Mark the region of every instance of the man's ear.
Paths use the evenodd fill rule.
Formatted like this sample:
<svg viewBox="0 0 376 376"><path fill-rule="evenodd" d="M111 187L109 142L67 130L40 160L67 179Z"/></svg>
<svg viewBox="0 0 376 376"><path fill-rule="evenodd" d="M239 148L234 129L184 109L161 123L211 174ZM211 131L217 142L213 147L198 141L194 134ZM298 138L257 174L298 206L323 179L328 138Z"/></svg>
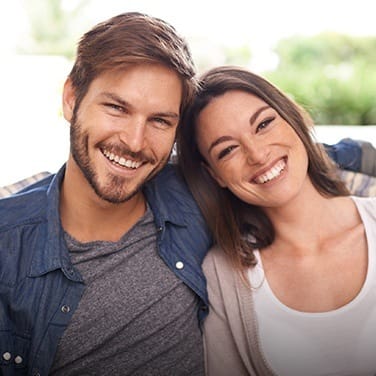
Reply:
<svg viewBox="0 0 376 376"><path fill-rule="evenodd" d="M203 162L202 161L202 165L212 177L222 188L226 188L227 186L225 183L216 173L207 163Z"/></svg>
<svg viewBox="0 0 376 376"><path fill-rule="evenodd" d="M70 123L72 119L74 111L76 99L74 88L73 88L71 80L69 78L65 81L63 89L63 104L62 102L63 110L63 114L65 119Z"/></svg>

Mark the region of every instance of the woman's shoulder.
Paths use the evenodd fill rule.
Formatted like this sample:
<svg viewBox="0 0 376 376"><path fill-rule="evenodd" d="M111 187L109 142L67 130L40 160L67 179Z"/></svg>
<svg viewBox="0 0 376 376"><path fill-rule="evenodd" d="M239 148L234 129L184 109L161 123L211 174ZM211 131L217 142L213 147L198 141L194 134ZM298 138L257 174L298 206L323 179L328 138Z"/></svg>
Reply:
<svg viewBox="0 0 376 376"><path fill-rule="evenodd" d="M374 212L374 211L376 208L376 196L374 197L366 197L352 196L352 198L358 208L362 208L370 212Z"/></svg>
<svg viewBox="0 0 376 376"><path fill-rule="evenodd" d="M229 262L228 258L222 248L217 245L214 245L208 252L204 259L203 264L202 266L205 273L213 270L218 267L225 267L223 266L229 267Z"/></svg>
<svg viewBox="0 0 376 376"><path fill-rule="evenodd" d="M217 285L220 289L224 290L233 289L235 285L237 285L240 273L234 266L230 259L222 249L218 246L213 246L209 251L204 260L203 265L203 270L207 280L208 284L212 286Z"/></svg>
<svg viewBox="0 0 376 376"><path fill-rule="evenodd" d="M353 196L352 198L354 201L363 219L376 220L376 197L363 197Z"/></svg>

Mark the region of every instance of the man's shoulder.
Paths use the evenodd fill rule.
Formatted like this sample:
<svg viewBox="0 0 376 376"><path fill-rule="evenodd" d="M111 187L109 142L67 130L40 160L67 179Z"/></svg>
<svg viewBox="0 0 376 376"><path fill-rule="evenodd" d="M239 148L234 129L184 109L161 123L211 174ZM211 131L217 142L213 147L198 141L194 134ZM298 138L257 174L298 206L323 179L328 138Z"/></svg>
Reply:
<svg viewBox="0 0 376 376"><path fill-rule="evenodd" d="M52 174L48 172L44 171L43 172L37 173L20 180L11 184L1 187L0 188L0 198L6 197L24 190L30 187L41 185L47 180L51 178Z"/></svg>
<svg viewBox="0 0 376 376"><path fill-rule="evenodd" d="M47 205L47 192L52 175L41 176L40 180L34 181L28 180L31 184L22 186L17 184L18 192L17 192L0 199L0 231L23 224L29 224L35 221L40 221L45 216Z"/></svg>
<svg viewBox="0 0 376 376"><path fill-rule="evenodd" d="M150 181L146 184L145 189L149 202L154 201L159 206L165 206L169 208L174 207L178 205L180 211L189 211L193 210L196 211L197 207L188 187L177 166L173 164L169 163Z"/></svg>
<svg viewBox="0 0 376 376"><path fill-rule="evenodd" d="M152 183L157 184L166 184L166 182L176 182L180 184L184 184L184 182L177 165L173 163L168 163L162 170L158 172L158 173L151 181Z"/></svg>
<svg viewBox="0 0 376 376"><path fill-rule="evenodd" d="M150 183L146 188L145 192L147 199L153 210L155 216L159 214L166 220L176 224L185 225L194 229L201 228L202 231L207 231L207 227L200 210L178 166L169 163Z"/></svg>

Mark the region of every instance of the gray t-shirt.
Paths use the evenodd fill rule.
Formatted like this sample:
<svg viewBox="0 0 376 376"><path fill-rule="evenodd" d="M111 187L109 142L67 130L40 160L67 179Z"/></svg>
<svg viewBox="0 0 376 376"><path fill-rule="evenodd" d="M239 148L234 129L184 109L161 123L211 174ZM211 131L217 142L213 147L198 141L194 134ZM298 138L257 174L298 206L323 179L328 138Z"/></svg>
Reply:
<svg viewBox="0 0 376 376"><path fill-rule="evenodd" d="M86 285L85 291L77 309L59 344L50 375L66 376L73 375L143 375L204 375L203 345L197 318L198 298L167 266L158 255L156 246L157 232L151 211L149 207L144 217L116 243L98 241L87 243L80 243L66 234L66 238L72 262L82 275Z"/></svg>

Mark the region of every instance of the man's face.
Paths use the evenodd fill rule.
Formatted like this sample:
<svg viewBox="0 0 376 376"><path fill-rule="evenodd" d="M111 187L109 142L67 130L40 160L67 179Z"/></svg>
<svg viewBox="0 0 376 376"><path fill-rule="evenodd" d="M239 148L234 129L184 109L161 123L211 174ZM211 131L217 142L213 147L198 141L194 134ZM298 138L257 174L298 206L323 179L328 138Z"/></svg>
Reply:
<svg viewBox="0 0 376 376"><path fill-rule="evenodd" d="M69 163L77 166L83 175L99 197L111 203L119 203L127 201L137 193L143 184L161 170L168 160L175 138L176 131L179 120L182 95L182 84L177 74L172 70L157 64L134 65L122 70L107 72L94 79L78 108L74 112L75 95L69 81L65 84L64 95L64 116L71 124L71 152Z"/></svg>

